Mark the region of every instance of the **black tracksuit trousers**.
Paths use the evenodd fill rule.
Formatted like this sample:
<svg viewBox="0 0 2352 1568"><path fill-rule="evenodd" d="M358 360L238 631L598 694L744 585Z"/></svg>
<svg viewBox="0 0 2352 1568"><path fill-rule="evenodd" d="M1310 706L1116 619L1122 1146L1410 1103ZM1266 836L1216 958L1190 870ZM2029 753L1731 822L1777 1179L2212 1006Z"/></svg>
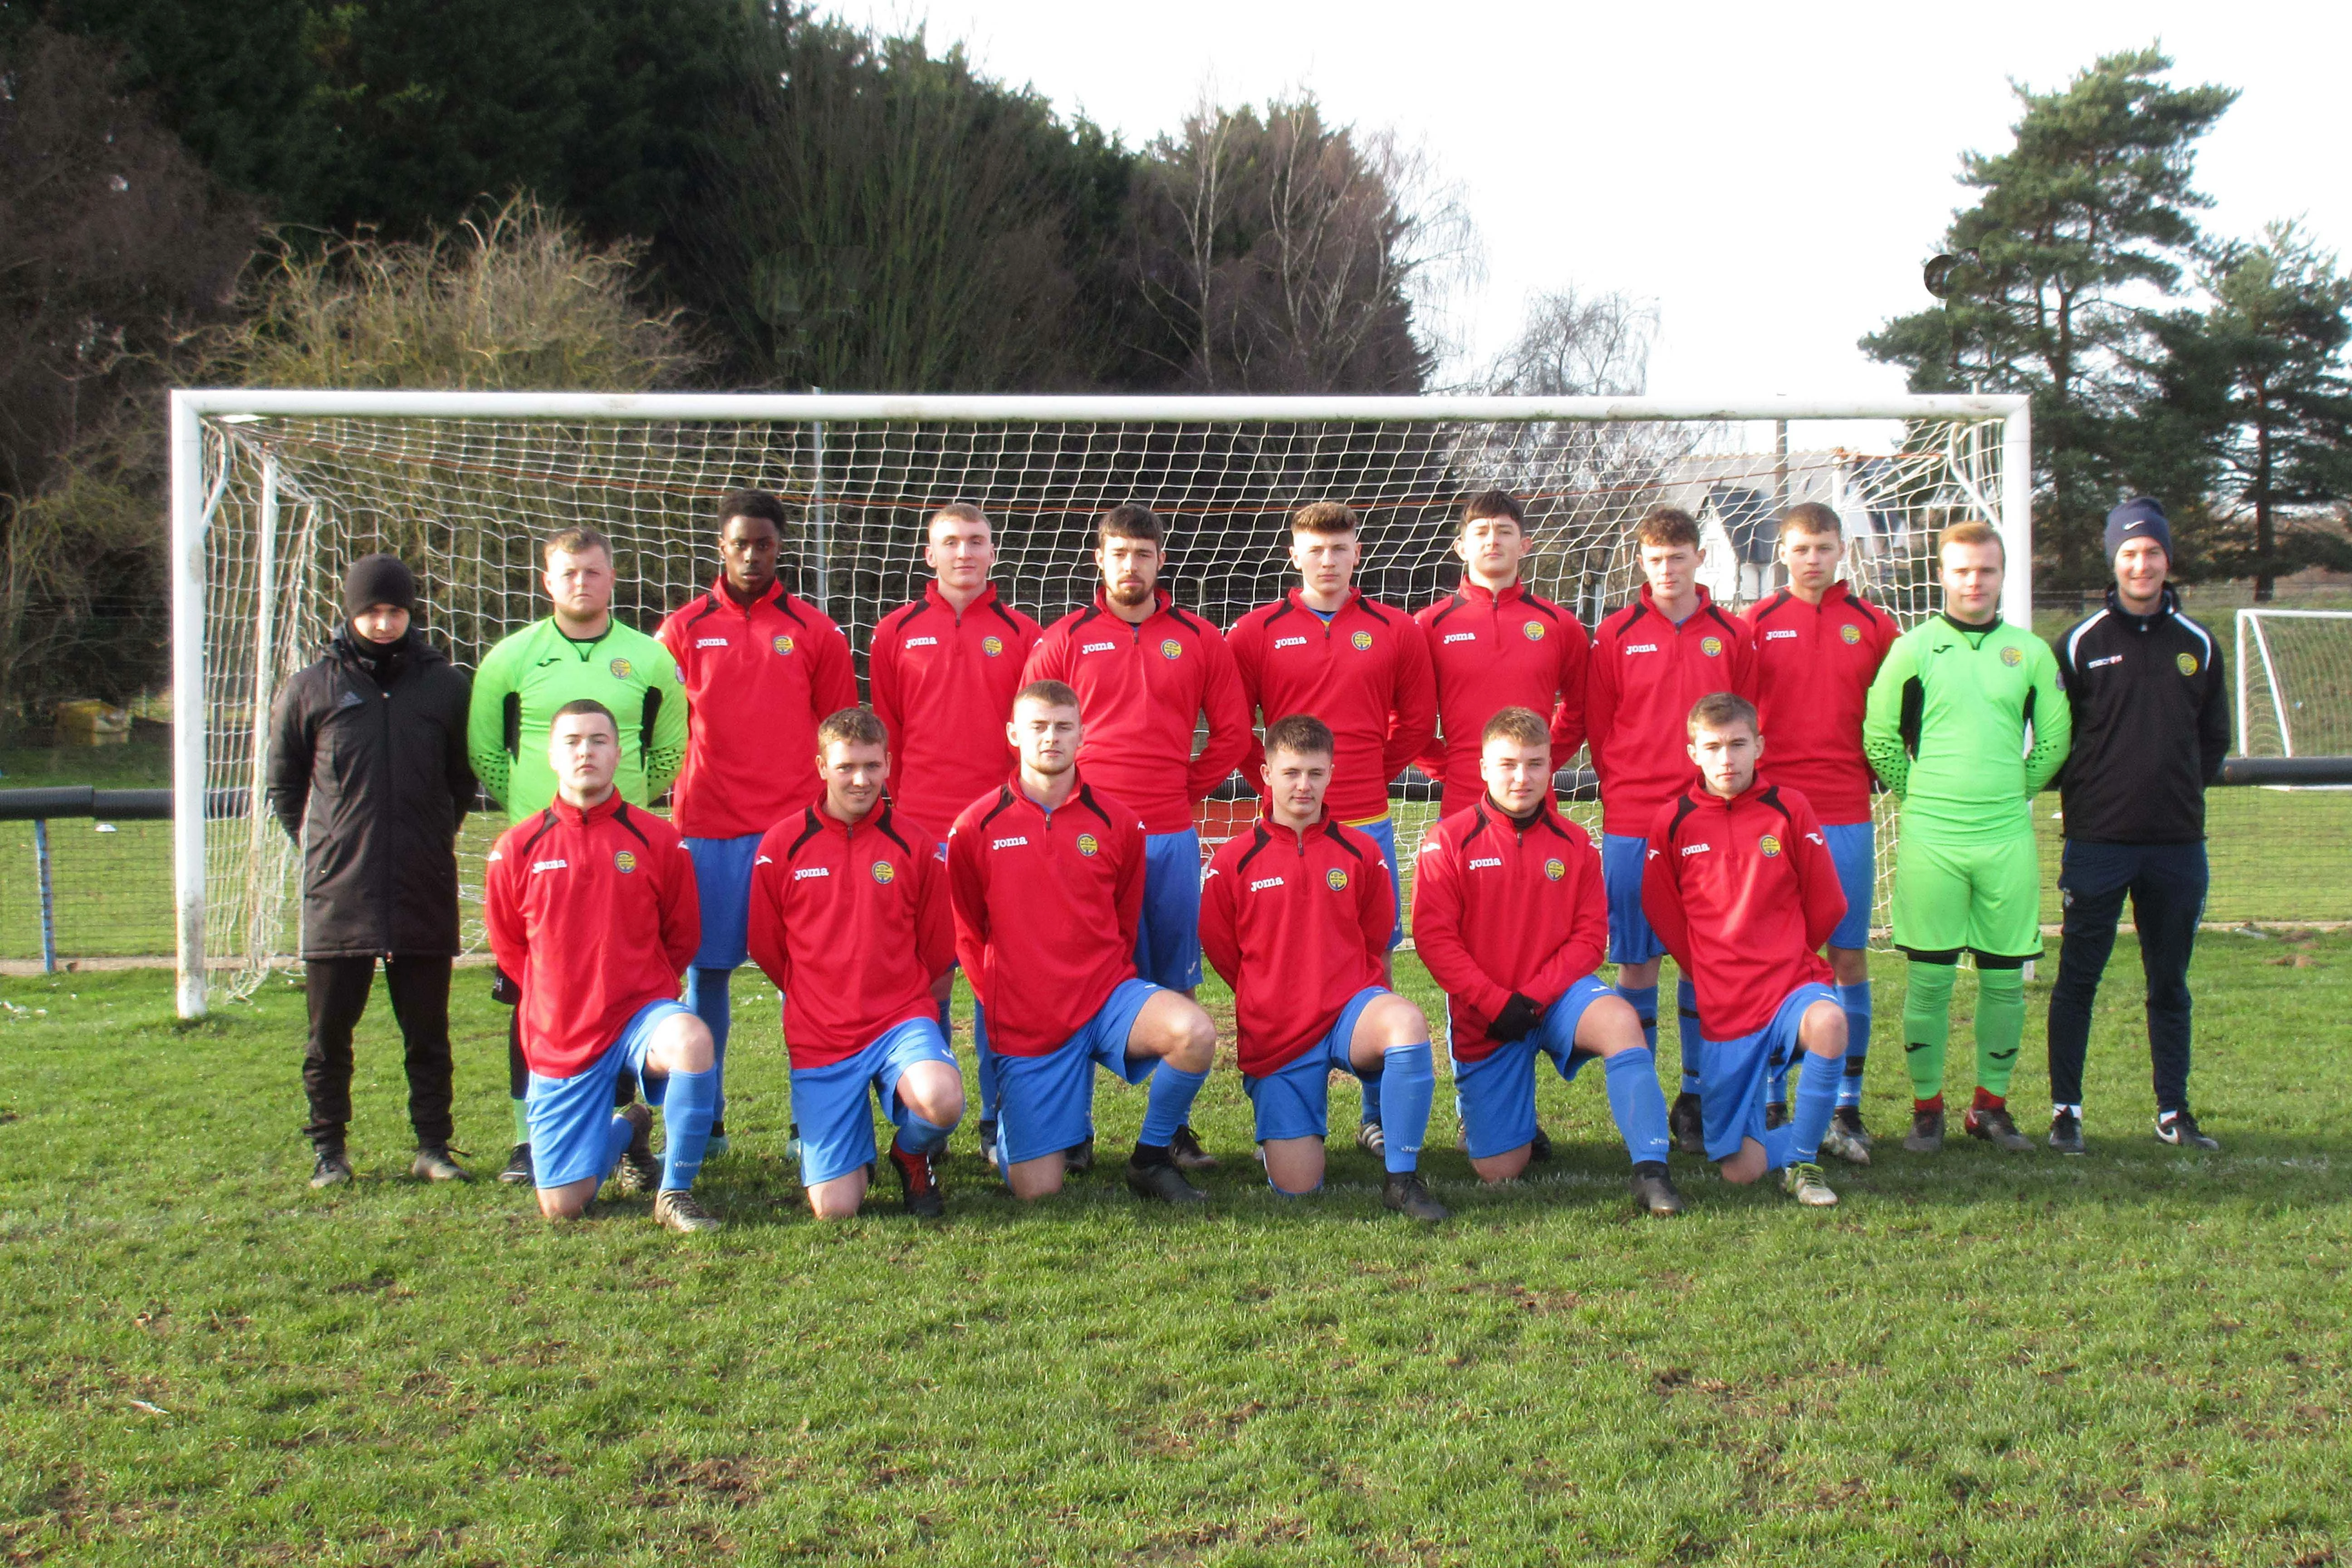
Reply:
<svg viewBox="0 0 2352 1568"><path fill-rule="evenodd" d="M2083 1075L2096 991L2113 949L2123 902L2131 899L2145 981L2146 1016L2158 1111L2187 1110L2192 1007L2187 975L2210 879L2205 844L2128 845L2069 840L2065 845L2060 883L2064 901L2062 951L2048 1009L2048 1058L2053 1102L2063 1105L2081 1104Z"/></svg>
<svg viewBox="0 0 2352 1568"><path fill-rule="evenodd" d="M303 1131L317 1147L342 1146L351 1115L350 1087L353 1070L352 1034L369 1002L377 959L366 955L306 961L310 1031L304 1057L303 1079L310 1114ZM411 1121L418 1147L446 1146L452 1134L452 1055L448 1022L452 960L446 956L395 956L383 960L386 985L404 1041Z"/></svg>

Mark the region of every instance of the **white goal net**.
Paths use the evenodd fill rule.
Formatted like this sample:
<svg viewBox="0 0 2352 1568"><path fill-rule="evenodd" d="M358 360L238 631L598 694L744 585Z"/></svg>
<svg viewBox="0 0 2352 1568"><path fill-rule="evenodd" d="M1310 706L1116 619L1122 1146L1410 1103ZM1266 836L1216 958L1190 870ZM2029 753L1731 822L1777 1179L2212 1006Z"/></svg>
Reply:
<svg viewBox="0 0 2352 1568"><path fill-rule="evenodd" d="M2352 610L2290 610L2252 606L2236 611L2235 628L2237 751L2248 756L2352 756Z"/></svg>
<svg viewBox="0 0 2352 1568"><path fill-rule="evenodd" d="M340 616L340 577L356 554L392 549L419 569L419 624L463 665L548 609L538 582L538 539L562 526L585 523L614 539L621 581L614 611L646 631L715 575L713 503L737 486L775 490L799 520L783 544L787 582L843 622L860 658L877 618L921 591L921 529L930 509L955 499L982 506L997 531L1000 592L1045 623L1093 594L1092 519L1112 504L1140 500L1169 520L1172 586L1180 603L1223 626L1287 587L1287 515L1311 500L1342 500L1364 518L1362 589L1415 609L1454 585L1454 522L1465 495L1498 484L1524 498L1533 537L1532 584L1591 623L1634 591L1631 526L1651 503L1673 500L1701 519L1710 589L1737 606L1773 588L1774 516L1794 500L1822 500L1847 521L1850 578L1907 626L1934 608L1934 532L1964 517L1996 521L2027 561L2025 413L2013 398L1922 397L1851 404L1721 408L1640 399L1019 398L198 392L174 394L176 830L183 1013L202 1012L207 980L240 994L298 949L293 852L262 803L268 709L279 685L317 654ZM1422 787L1400 799L1399 855L1405 867L1433 807ZM498 820L471 819L460 849L470 899ZM1212 844L1253 809L1248 800L1208 803L1202 827ZM1881 421L1834 427L1844 446L1808 439L1816 420ZM2031 584L2017 573L2007 608L2025 618Z"/></svg>

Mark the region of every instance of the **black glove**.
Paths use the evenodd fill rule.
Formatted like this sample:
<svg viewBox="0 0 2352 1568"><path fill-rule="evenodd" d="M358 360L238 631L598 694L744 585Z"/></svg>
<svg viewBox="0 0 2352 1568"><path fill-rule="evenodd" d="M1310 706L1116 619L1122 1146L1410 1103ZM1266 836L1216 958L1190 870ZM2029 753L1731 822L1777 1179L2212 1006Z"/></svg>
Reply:
<svg viewBox="0 0 2352 1568"><path fill-rule="evenodd" d="M1523 1038L1534 1029L1540 1020L1545 1008L1524 994L1514 993L1489 1026L1486 1034L1488 1038L1502 1044L1514 1043Z"/></svg>

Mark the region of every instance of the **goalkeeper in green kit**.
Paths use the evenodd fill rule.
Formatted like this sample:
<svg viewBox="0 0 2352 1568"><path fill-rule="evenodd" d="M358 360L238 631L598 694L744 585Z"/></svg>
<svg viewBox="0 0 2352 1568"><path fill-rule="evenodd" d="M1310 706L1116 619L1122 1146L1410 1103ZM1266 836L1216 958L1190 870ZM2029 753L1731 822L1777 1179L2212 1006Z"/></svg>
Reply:
<svg viewBox="0 0 2352 1568"><path fill-rule="evenodd" d="M551 718L568 702L587 698L601 703L616 717L622 751L613 784L626 803L643 807L666 790L681 767L688 739L688 700L676 661L661 642L622 623L609 610L616 581L610 542L594 530L572 526L543 542L544 584L553 605L552 614L506 637L490 648L475 676L468 721L467 753L475 773L490 796L518 823L549 807L558 783L547 755ZM500 1181L528 1185L535 1180L523 1105L528 1079L518 1030L509 1029L510 1087L517 1140ZM511 1005L520 998L509 976L499 973L492 994ZM651 1173L623 1159L623 1183L645 1183ZM625 1077L621 1092L633 1098Z"/></svg>
<svg viewBox="0 0 2352 1568"><path fill-rule="evenodd" d="M1938 540L1944 612L1894 642L1868 693L1863 741L1870 763L1901 803L1893 894L1893 942L1910 960L1903 1033L1915 1100L1908 1151L1935 1152L1944 1140L1943 1079L1952 994L1960 953L1973 952L1978 971L1977 1085L1965 1131L2012 1152L2032 1149L2005 1106L2023 1029L2023 965L2040 955L2040 876L2031 813L2032 798L2064 762L2071 740L2071 714L2051 647L2028 629L2001 621L1999 608L2005 562L2000 535L1981 521L1948 527Z"/></svg>

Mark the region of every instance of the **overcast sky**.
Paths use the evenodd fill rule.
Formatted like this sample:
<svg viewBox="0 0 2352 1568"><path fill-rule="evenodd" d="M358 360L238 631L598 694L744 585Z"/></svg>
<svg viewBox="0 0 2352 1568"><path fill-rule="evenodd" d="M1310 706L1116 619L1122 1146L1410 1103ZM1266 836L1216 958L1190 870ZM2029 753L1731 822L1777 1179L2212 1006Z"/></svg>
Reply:
<svg viewBox="0 0 2352 1568"><path fill-rule="evenodd" d="M2352 243L2352 169L2347 169L2343 72L2352 50L2352 6L2260 0L1979 6L1808 4L1303 4L1282 0L1182 0L1148 6L1074 0L867 0L837 7L845 17L896 29L924 22L935 48L961 40L982 69L1115 130L1132 146L1175 127L1206 88L1228 104L1311 89L1333 121L1393 130L1425 145L1461 188L1483 237L1487 279L1466 315L1471 338L1489 351L1509 336L1528 294L1562 286L1624 290L1656 302L1663 321L1649 390L1665 395L1866 395L1902 391L1900 372L1870 362L1853 344L1885 318L1927 304L1917 269L1965 193L1953 180L1962 149L2001 150L2018 110L2008 81L2054 88L2099 55L2160 40L2176 59L2176 83L2218 82L2243 89L2199 160L2214 231L2249 236L2272 218L2300 216L2330 248Z"/></svg>

